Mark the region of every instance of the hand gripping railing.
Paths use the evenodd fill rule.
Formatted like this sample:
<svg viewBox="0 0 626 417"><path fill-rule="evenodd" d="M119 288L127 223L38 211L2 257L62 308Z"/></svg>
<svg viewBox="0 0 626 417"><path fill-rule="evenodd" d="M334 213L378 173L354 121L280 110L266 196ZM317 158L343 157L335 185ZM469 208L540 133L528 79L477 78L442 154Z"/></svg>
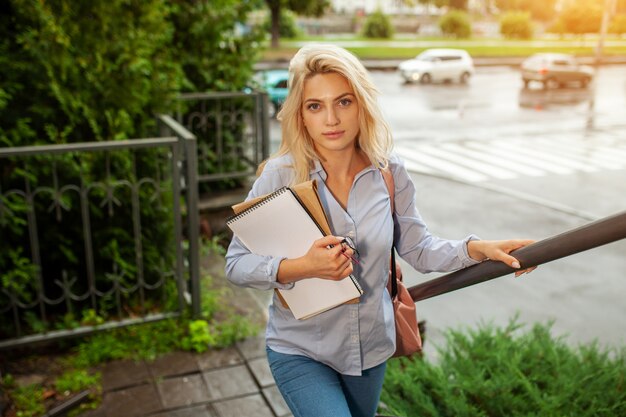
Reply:
<svg viewBox="0 0 626 417"><path fill-rule="evenodd" d="M552 237L545 239L511 252L520 262L522 269L529 268L626 238L626 211L624 211ZM517 270L499 261L486 261L481 263L437 278L409 288L409 293L415 302L436 296L512 273Z"/></svg>

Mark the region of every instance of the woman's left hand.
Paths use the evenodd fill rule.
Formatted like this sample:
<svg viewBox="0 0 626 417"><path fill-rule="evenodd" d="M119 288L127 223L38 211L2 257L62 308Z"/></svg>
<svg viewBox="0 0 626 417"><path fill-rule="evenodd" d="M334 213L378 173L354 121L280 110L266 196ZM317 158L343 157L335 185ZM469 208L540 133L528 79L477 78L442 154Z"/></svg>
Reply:
<svg viewBox="0 0 626 417"><path fill-rule="evenodd" d="M517 270L521 267L519 261L514 257L510 255L510 252L535 242L534 240L520 239L514 239L512 240L500 240L494 241L476 240L468 242L468 253L472 259L481 261L489 259L502 262ZM518 277L525 273L529 273L537 267L526 268L528 269L516 271L514 276Z"/></svg>

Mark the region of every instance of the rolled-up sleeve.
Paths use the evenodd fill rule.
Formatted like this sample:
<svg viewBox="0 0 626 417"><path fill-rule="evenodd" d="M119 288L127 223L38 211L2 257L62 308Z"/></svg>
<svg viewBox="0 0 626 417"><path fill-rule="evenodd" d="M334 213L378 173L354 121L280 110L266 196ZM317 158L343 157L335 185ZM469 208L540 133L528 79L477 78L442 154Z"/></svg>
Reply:
<svg viewBox="0 0 626 417"><path fill-rule="evenodd" d="M287 284L282 284L277 281L277 274L280 263L285 257L262 256L250 252L235 235L227 249L225 271L227 279L235 285L265 290L274 288L289 289L293 287L293 283ZM290 179L281 174L282 169L274 164L268 163L260 177L255 182L246 200L270 193L288 184Z"/></svg>
<svg viewBox="0 0 626 417"><path fill-rule="evenodd" d="M420 215L416 206L416 189L401 159L395 157L390 160L391 171L394 177L395 189L395 228L394 243L399 256L417 270L423 273L434 272L449 272L473 265L480 262L471 258L468 253L467 244L470 240L477 240L476 235L470 235L461 240L453 240L443 239L431 234Z"/></svg>

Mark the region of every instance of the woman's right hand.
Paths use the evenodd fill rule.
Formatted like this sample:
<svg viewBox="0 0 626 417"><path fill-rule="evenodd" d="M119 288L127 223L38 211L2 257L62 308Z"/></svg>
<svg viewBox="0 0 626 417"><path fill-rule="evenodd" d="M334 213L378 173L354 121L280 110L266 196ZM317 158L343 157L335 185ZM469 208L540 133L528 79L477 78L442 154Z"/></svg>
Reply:
<svg viewBox="0 0 626 417"><path fill-rule="evenodd" d="M314 277L332 280L339 280L344 278L351 274L353 270L351 258L353 251L346 245L342 245L343 238L330 235L315 241L305 255L299 258L289 259L285 259L280 263L277 276L277 280L282 283L294 282L301 279Z"/></svg>

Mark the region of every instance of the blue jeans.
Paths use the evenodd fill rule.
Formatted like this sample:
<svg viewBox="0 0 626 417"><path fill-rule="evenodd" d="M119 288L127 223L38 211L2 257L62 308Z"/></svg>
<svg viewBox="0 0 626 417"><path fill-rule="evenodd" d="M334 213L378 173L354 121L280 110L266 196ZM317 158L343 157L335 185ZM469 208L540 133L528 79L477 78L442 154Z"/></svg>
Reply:
<svg viewBox="0 0 626 417"><path fill-rule="evenodd" d="M341 374L330 367L305 356L278 353L267 347L267 354L270 368L278 388L289 407L295 417L373 417L376 413L385 374L386 362L377 366L363 371L361 376L351 376Z"/></svg>

